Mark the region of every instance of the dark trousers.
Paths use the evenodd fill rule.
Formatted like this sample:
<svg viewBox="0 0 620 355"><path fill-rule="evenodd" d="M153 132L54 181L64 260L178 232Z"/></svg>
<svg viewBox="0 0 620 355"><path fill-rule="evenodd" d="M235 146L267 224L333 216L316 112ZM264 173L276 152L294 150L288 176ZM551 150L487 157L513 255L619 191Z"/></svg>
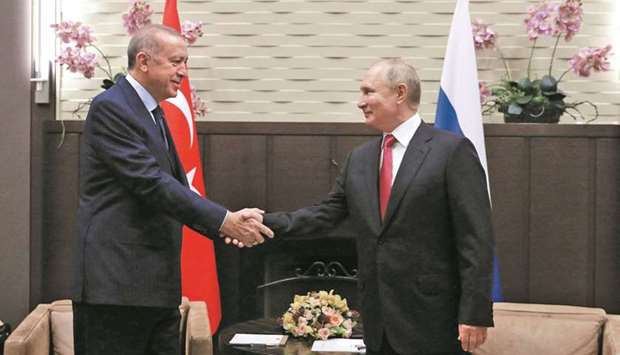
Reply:
<svg viewBox="0 0 620 355"><path fill-rule="evenodd" d="M366 355L404 355L395 351L392 347L384 332L381 344L381 348L378 352L367 350ZM469 355L472 353L462 351L461 352L449 353L441 353L423 354L426 355Z"/></svg>
<svg viewBox="0 0 620 355"><path fill-rule="evenodd" d="M180 355L180 313L178 308L168 308L104 305L95 305L79 303L73 303L74 342L75 355Z"/></svg>

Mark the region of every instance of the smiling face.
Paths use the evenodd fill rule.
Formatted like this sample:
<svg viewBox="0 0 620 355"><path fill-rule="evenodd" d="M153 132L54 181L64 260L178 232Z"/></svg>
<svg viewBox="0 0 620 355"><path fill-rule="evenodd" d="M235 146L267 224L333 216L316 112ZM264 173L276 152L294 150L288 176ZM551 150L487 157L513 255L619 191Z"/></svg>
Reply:
<svg viewBox="0 0 620 355"><path fill-rule="evenodd" d="M141 83L158 102L176 96L183 78L187 73L187 62L188 56L186 44L181 37L175 36L165 33L156 33L157 50L141 52L138 56L139 70L143 73Z"/></svg>
<svg viewBox="0 0 620 355"><path fill-rule="evenodd" d="M399 98L398 91L388 86L386 82L384 72L386 66L379 65L371 67L365 75L360 85L360 97L357 106L363 113L365 117L367 125L383 132L391 132L399 123Z"/></svg>

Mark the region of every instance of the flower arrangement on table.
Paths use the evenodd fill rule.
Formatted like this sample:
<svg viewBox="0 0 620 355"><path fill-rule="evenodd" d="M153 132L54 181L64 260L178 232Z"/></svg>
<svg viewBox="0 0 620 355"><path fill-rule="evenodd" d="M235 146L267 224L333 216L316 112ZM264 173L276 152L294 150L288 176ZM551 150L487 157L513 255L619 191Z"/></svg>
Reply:
<svg viewBox="0 0 620 355"><path fill-rule="evenodd" d="M100 70L105 74L101 87L106 90L113 86L118 80L127 74L126 68L122 67L121 72L114 73L109 59L95 43L96 39L90 26L77 22L68 20L50 26L56 30L56 35L61 41L63 45L61 52L56 58L56 62L65 67L71 72L80 73L86 78L90 79L94 77L96 68ZM127 12L122 15L123 25L127 33L131 36L143 27L151 23L150 17L154 12L145 0L130 0L130 6ZM202 22L185 21L181 27L181 34L188 45L194 44L198 38L203 36L203 26ZM195 114L202 117L206 116L207 110L207 105L198 95L196 89L191 87L193 110ZM76 109L72 112L74 116L81 118L80 114L81 110L90 104L89 100L78 105ZM103 65L97 59L98 55L104 60Z"/></svg>
<svg viewBox="0 0 620 355"><path fill-rule="evenodd" d="M581 28L583 17L582 0L565 0L561 3L550 3L544 0L528 8L528 13L524 21L529 39L532 43L527 69L527 76L516 81L512 77L508 63L497 42L497 34L479 18L472 23L473 38L476 50L494 49L504 65L505 77L498 83L488 86L482 80L479 84L483 115L497 111L503 113L506 122L558 122L561 115L565 112L574 119L592 121L598 117L598 110L595 104L586 100L578 102L564 102L566 95L557 87L565 75L571 71L581 77L588 77L592 71L598 72L610 70L608 58L611 54L611 44L601 48L588 47L580 49L568 62L568 67L557 79L553 75L553 65L560 40L570 41ZM555 41L547 73L541 78L532 78L531 73L532 61L538 39L545 36L554 37ZM594 119L587 120L577 107L583 104L589 104L594 110Z"/></svg>
<svg viewBox="0 0 620 355"><path fill-rule="evenodd" d="M295 295L294 299L289 308L283 315L281 319L282 326L285 331L295 337L302 337L325 340L331 337L340 337L349 338L352 334L352 330L356 325L359 318L359 313L348 308L347 301L338 294L334 294L334 290L330 290L330 292L322 291L309 292L305 295Z"/></svg>

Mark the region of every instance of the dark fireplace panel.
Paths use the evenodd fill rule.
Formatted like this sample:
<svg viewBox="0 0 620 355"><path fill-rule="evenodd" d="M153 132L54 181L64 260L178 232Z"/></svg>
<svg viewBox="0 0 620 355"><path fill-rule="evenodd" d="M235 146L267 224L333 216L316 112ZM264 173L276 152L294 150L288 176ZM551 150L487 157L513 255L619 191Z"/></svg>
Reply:
<svg viewBox="0 0 620 355"><path fill-rule="evenodd" d="M357 257L354 239L343 237L324 237L319 236L309 238L303 237L274 240L269 247L263 250L263 259L262 272L256 272L256 284L251 286L255 289L254 303L255 307L254 317L278 317L288 308L295 294L304 294L310 291L331 290L347 299L349 306L355 308L357 300ZM249 306L250 300L246 300L245 304ZM247 290L251 285L244 285ZM246 298L251 295L248 291Z"/></svg>

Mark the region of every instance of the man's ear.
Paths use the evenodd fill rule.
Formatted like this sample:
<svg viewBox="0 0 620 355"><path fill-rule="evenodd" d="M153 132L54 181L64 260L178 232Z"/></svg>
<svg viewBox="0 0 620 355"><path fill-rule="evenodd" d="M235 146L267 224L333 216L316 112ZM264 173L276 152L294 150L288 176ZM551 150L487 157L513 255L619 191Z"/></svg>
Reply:
<svg viewBox="0 0 620 355"><path fill-rule="evenodd" d="M148 71L148 67L147 63L150 58L149 55L144 52L139 52L136 56L136 67L139 71L144 72Z"/></svg>
<svg viewBox="0 0 620 355"><path fill-rule="evenodd" d="M396 88L397 98L397 102L400 103L407 102L408 100L408 88L406 84L402 83L399 83Z"/></svg>

